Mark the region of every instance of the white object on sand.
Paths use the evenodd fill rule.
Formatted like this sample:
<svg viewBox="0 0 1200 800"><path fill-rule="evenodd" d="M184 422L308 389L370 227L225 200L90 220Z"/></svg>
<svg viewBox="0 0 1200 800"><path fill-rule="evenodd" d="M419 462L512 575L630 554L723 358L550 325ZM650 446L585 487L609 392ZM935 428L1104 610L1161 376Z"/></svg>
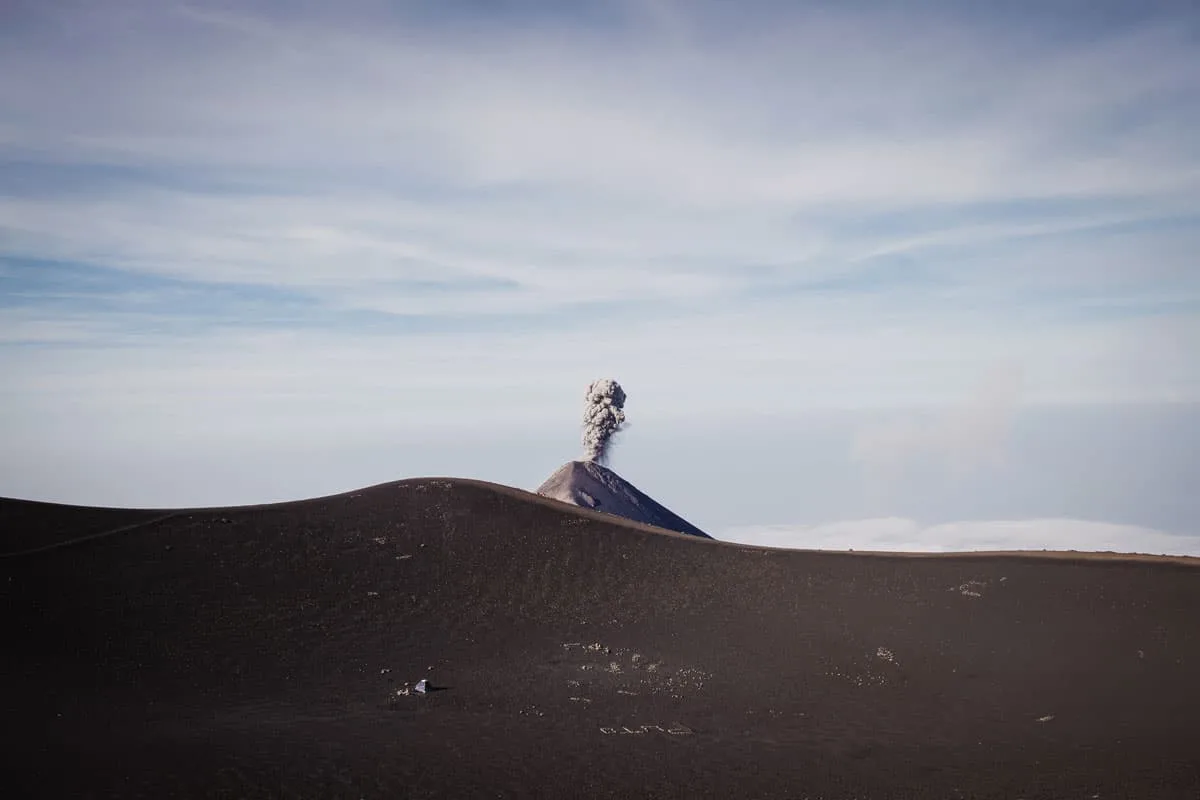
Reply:
<svg viewBox="0 0 1200 800"><path fill-rule="evenodd" d="M414 688L414 692L415 691L423 694L427 692L427 680L423 679L418 682Z"/></svg>

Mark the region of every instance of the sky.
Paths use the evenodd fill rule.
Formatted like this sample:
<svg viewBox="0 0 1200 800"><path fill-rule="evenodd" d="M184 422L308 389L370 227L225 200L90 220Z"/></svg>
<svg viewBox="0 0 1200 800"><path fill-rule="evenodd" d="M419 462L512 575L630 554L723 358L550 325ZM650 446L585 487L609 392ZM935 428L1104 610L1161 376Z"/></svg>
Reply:
<svg viewBox="0 0 1200 800"><path fill-rule="evenodd" d="M457 475L533 489L562 462L577 457L584 389L593 378L615 377L630 396L612 467L716 537L780 546L872 549L1062 548L1200 554L1200 263L1200 12L1193 3L773 2L414 2L278 3L7 0L0 16L0 496L113 506L204 506L291 500L424 475Z"/></svg>

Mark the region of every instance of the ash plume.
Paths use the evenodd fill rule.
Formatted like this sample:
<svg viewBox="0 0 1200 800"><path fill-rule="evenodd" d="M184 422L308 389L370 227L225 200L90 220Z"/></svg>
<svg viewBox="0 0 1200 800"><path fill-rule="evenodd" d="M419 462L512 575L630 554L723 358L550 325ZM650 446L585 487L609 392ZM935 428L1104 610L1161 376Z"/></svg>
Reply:
<svg viewBox="0 0 1200 800"><path fill-rule="evenodd" d="M607 459L607 452L613 435L621 429L625 421L624 407L626 396L620 385L615 380L606 378L593 381L586 390L582 441L585 451L585 460L603 464Z"/></svg>

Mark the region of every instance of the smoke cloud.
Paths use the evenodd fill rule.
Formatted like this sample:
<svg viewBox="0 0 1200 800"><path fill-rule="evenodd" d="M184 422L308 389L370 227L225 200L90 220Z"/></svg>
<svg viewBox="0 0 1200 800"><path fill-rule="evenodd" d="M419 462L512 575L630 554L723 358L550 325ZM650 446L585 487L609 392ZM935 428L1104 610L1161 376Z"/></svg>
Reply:
<svg viewBox="0 0 1200 800"><path fill-rule="evenodd" d="M607 460L607 454L613 435L624 427L625 415L623 409L626 399L625 393L615 380L606 378L593 381L586 390L582 440L585 460L603 463Z"/></svg>

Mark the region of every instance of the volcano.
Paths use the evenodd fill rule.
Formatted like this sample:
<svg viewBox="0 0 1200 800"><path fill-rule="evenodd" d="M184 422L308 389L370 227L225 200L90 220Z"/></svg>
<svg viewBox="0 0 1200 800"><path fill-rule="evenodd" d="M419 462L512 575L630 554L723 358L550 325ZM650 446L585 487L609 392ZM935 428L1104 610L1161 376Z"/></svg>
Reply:
<svg viewBox="0 0 1200 800"><path fill-rule="evenodd" d="M571 461L558 468L537 490L537 494L577 506L591 509L660 528L702 538L712 538L697 527L657 502L609 468L592 461Z"/></svg>

